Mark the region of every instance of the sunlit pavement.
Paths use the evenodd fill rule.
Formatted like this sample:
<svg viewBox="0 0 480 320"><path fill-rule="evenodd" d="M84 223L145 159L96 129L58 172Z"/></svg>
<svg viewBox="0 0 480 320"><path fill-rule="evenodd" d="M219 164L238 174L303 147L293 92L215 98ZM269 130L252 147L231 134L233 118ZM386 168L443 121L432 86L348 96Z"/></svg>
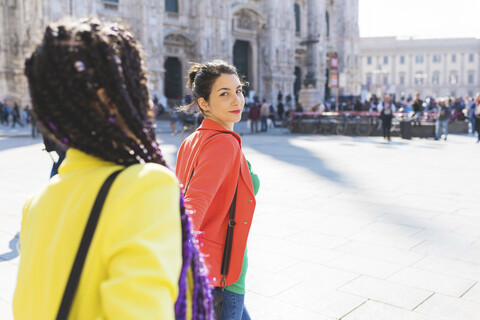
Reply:
<svg viewBox="0 0 480 320"><path fill-rule="evenodd" d="M246 304L253 320L312 319L462 319L480 319L480 200L479 196L480 148L472 135L450 135L447 142L424 139L403 140L395 137L390 144L377 137L360 137L292 135L285 129L270 129L268 133L249 134L244 122L235 127L243 136L244 153L261 179L256 212L248 244L249 264L247 283ZM11 319L11 305L19 259L16 247L23 203L28 196L47 182L52 160L42 148L41 139L30 139L28 128L12 130L0 125L0 234L0 319ZM167 122L161 120L158 124L159 139L167 162L174 168L175 153L180 143L179 135L171 136Z"/></svg>

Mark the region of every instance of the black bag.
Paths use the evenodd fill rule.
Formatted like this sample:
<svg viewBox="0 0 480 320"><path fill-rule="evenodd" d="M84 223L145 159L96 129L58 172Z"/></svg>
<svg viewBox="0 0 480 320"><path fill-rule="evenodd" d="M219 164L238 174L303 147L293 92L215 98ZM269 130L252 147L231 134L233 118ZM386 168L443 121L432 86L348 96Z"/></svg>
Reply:
<svg viewBox="0 0 480 320"><path fill-rule="evenodd" d="M56 319L59 320L67 320L80 278L86 258L100 215L104 203L109 190L115 179L123 169L114 172L109 176L101 187L93 206L82 237L81 241L64 293L58 312Z"/></svg>

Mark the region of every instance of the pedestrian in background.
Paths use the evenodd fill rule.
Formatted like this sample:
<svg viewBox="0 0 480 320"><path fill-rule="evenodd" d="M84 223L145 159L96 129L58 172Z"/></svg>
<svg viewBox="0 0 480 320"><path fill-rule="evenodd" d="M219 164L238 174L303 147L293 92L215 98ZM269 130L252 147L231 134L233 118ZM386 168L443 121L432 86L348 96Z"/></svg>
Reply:
<svg viewBox="0 0 480 320"><path fill-rule="evenodd" d="M171 104L169 114L170 112L170 125L172 132L172 136L175 136L177 132L177 128L178 116L177 111L173 105L172 106Z"/></svg>
<svg viewBox="0 0 480 320"><path fill-rule="evenodd" d="M15 127L16 123L18 123L22 128L23 126L23 125L21 121L21 116L19 107L17 103L14 103L14 107L12 111L12 128Z"/></svg>
<svg viewBox="0 0 480 320"><path fill-rule="evenodd" d="M183 206L177 179L167 167L155 138L153 104L149 98L145 66L141 50L133 35L118 24L102 23L94 19L75 21L67 21L49 25L46 29L41 43L26 61L25 68L34 112L42 131L56 142L68 147L66 158L48 185L26 202L20 235L21 251L13 308L15 319L212 319L211 297L203 270L204 266L193 241L190 223ZM86 244L85 261L77 254L80 243ZM97 224L89 224L92 219L91 211L101 214ZM90 245L83 241L82 235L93 235ZM96 207L102 195L105 200L103 207ZM74 262L80 262L79 268L71 269ZM103 188L113 181L109 192Z"/></svg>
<svg viewBox="0 0 480 320"><path fill-rule="evenodd" d="M268 102L264 99L263 98L260 111L261 119L261 130L262 132L266 132L268 128L267 127L267 119L269 118L270 114L270 106Z"/></svg>
<svg viewBox="0 0 480 320"><path fill-rule="evenodd" d="M477 93L476 97L475 98L475 104L473 112L475 123L475 127L474 125L475 130L477 133L477 143L479 143L480 141L480 93Z"/></svg>
<svg viewBox="0 0 480 320"><path fill-rule="evenodd" d="M437 109L437 116L435 128L435 140L439 140L442 136L442 132L444 132L444 138L445 142L447 140L448 132L448 125L450 114L450 109L446 102L447 102L447 98L441 98L440 97L439 102Z"/></svg>
<svg viewBox="0 0 480 320"><path fill-rule="evenodd" d="M284 103L283 105L282 100L279 100L277 106L277 111L278 117L281 123L283 121L284 111L285 113Z"/></svg>
<svg viewBox="0 0 480 320"><path fill-rule="evenodd" d="M396 108L394 104L390 102L390 95L389 97L388 95L384 97L384 101L379 103L377 107L380 112L380 119L382 120L383 138L389 141L391 141L391 128L392 124L393 114L395 112Z"/></svg>
<svg viewBox="0 0 480 320"><path fill-rule="evenodd" d="M474 99L470 104L467 110L467 115L469 122L469 133L475 134L476 128L476 121L475 112L476 106L480 104L480 92L475 95Z"/></svg>
<svg viewBox="0 0 480 320"><path fill-rule="evenodd" d="M246 245L256 203L254 181L258 182L245 158L241 146L241 137L233 131L235 123L240 122L245 101L242 90L243 84L239 77L235 67L221 60L216 60L202 64L194 63L189 70L187 88L194 92L194 100L191 106L185 106L184 110L194 106L205 116L200 127L182 143L178 153L176 171L180 181L185 187L185 204L192 212L193 229L197 232L208 270L209 279L213 289L216 320L249 320L250 318L244 305L245 287L245 280L248 264Z"/></svg>
<svg viewBox="0 0 480 320"><path fill-rule="evenodd" d="M4 124L7 126L9 126L9 121L11 110L7 103L5 101L4 106Z"/></svg>
<svg viewBox="0 0 480 320"><path fill-rule="evenodd" d="M258 123L261 116L260 115L260 109L258 105L255 102L250 106L249 111L249 116L251 133L258 133Z"/></svg>

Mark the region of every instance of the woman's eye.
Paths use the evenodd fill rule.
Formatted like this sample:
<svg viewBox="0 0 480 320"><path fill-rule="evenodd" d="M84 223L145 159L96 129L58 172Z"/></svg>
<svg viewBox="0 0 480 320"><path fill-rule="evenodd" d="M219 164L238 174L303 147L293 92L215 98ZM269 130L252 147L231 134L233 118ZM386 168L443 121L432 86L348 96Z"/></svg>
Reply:
<svg viewBox="0 0 480 320"><path fill-rule="evenodd" d="M225 96L229 93L226 92L224 92L219 95L221 96Z"/></svg>
<svg viewBox="0 0 480 320"><path fill-rule="evenodd" d="M237 94L241 93L244 94L244 91L239 89L239 90L236 91Z"/></svg>

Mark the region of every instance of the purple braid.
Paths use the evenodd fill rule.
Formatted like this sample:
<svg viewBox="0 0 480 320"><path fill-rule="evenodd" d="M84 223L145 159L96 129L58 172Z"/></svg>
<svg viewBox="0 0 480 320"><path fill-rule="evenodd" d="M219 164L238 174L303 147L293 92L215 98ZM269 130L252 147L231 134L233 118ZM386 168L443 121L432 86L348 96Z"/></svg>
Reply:
<svg viewBox="0 0 480 320"><path fill-rule="evenodd" d="M199 320L214 320L213 314L212 297L207 278L203 259L198 248L198 243L196 239L193 235L191 224L190 217L186 212L183 195L180 199L181 220L183 233L182 236L183 245L182 249L183 253L183 263L179 283L179 295L175 305L176 320L186 320L186 312L187 308L186 295L188 288L187 278L189 270L192 270L193 282L194 286L192 296L192 319Z"/></svg>

